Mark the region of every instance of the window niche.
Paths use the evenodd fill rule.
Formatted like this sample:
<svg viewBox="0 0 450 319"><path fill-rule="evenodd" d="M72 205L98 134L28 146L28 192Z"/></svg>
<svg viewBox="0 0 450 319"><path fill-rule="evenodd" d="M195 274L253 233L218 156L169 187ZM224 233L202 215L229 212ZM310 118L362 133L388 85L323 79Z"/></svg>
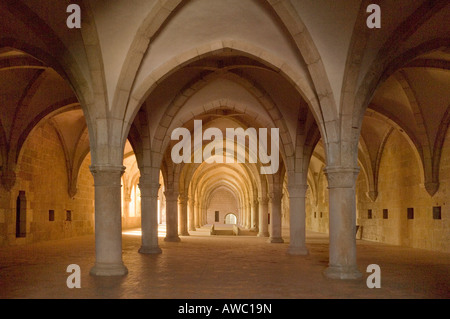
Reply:
<svg viewBox="0 0 450 319"><path fill-rule="evenodd" d="M66 210L66 221L72 221L72 211L70 210Z"/></svg>
<svg viewBox="0 0 450 319"><path fill-rule="evenodd" d="M383 209L383 219L388 219L389 211L388 209Z"/></svg>
<svg viewBox="0 0 450 319"><path fill-rule="evenodd" d="M407 208L407 219L414 219L414 208Z"/></svg>
<svg viewBox="0 0 450 319"><path fill-rule="evenodd" d="M215 222L219 222L220 221L219 216L219 211L215 211Z"/></svg>
<svg viewBox="0 0 450 319"><path fill-rule="evenodd" d="M49 221L54 221L55 219L55 211L53 210L49 210Z"/></svg>
<svg viewBox="0 0 450 319"><path fill-rule="evenodd" d="M373 217L373 213L372 209L368 209L367 219L368 217L368 219L372 219Z"/></svg>
<svg viewBox="0 0 450 319"><path fill-rule="evenodd" d="M19 194L16 201L16 237L18 238L22 237L26 237L26 212L27 204L25 191L19 191Z"/></svg>
<svg viewBox="0 0 450 319"><path fill-rule="evenodd" d="M433 208L433 219L438 220L442 219L441 218L441 206L436 206L434 207Z"/></svg>

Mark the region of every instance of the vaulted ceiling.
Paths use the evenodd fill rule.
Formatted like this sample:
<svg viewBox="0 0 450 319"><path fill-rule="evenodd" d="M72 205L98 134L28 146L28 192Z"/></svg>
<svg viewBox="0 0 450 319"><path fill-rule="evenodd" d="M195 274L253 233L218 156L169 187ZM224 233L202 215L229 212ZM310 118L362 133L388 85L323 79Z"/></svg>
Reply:
<svg viewBox="0 0 450 319"><path fill-rule="evenodd" d="M431 196L439 186L440 150L450 121L449 58L450 5L445 1L379 1L382 12L382 29L374 30L365 29L366 8L370 1L353 0L342 2L331 0L274 1L206 0L177 1L147 0L123 1L81 1L83 24L82 29L68 29L65 24L67 1L19 1L1 0L0 5L0 161L3 185L9 187L14 181L14 171L23 143L34 127L42 121L50 121L57 131L66 157L70 193L75 193L77 170L89 150L89 133L98 134L91 124L104 115L100 106L92 102L103 100L109 113L124 108L112 117L124 116L131 128L129 136L138 160L145 151L145 145L139 142L142 137L141 126L145 124L150 130L149 144L159 149L159 160L163 161L170 144L169 132L177 126L189 126L194 118L202 118L206 122L222 117L231 117L246 127L280 127L283 161L287 164L300 136L305 136L311 147L315 146L324 130L320 123L332 115L319 112L315 106L325 94L332 94L336 107L336 113L346 115L343 108L352 78L356 88L365 88L373 73L383 74L378 82L374 80L373 91L367 90L367 107L360 131L359 162L371 182L370 191L376 199L379 161L390 132L394 129L401 131L414 149L423 169L423 180ZM327 159L326 150L319 145L309 169L319 169ZM317 66L317 56L323 66L322 74ZM377 69L378 64L386 68L386 72Z"/></svg>

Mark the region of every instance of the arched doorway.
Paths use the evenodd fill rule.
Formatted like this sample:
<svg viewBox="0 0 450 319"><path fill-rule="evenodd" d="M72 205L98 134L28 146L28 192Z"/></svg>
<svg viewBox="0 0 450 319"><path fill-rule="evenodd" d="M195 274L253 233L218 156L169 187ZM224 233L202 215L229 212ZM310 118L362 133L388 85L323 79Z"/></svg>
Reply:
<svg viewBox="0 0 450 319"><path fill-rule="evenodd" d="M234 225L232 224L237 224L237 217L236 215L232 213L228 213L225 217L225 219L224 223L227 224Z"/></svg>

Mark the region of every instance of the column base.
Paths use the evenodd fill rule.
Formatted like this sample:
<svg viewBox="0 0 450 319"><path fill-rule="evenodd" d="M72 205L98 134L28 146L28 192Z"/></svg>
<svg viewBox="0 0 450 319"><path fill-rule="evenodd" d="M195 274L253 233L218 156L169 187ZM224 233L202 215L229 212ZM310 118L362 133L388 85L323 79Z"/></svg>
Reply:
<svg viewBox="0 0 450 319"><path fill-rule="evenodd" d="M166 242L179 242L182 240L177 236L175 237L165 237L164 240Z"/></svg>
<svg viewBox="0 0 450 319"><path fill-rule="evenodd" d="M159 248L161 247L146 247L142 246L138 251L139 253L144 254L161 254L162 252L163 251Z"/></svg>
<svg viewBox="0 0 450 319"><path fill-rule="evenodd" d="M261 232L257 234L257 237L269 237L269 233L267 232Z"/></svg>
<svg viewBox="0 0 450 319"><path fill-rule="evenodd" d="M305 247L289 247L287 253L290 255L300 255L305 256L309 254L309 252L307 248Z"/></svg>
<svg viewBox="0 0 450 319"><path fill-rule="evenodd" d="M124 265L123 263L116 264L102 263L96 263L94 267L90 270L90 275L97 276L122 276L128 274L128 270Z"/></svg>
<svg viewBox="0 0 450 319"><path fill-rule="evenodd" d="M179 236L190 236L189 232L183 232L185 233L180 233Z"/></svg>
<svg viewBox="0 0 450 319"><path fill-rule="evenodd" d="M324 275L329 278L334 279L353 279L351 280L363 278L362 277L362 273L358 270L356 266L347 267L339 266L330 266L323 271Z"/></svg>
<svg viewBox="0 0 450 319"><path fill-rule="evenodd" d="M269 238L269 243L284 243L284 240L280 237L273 237Z"/></svg>

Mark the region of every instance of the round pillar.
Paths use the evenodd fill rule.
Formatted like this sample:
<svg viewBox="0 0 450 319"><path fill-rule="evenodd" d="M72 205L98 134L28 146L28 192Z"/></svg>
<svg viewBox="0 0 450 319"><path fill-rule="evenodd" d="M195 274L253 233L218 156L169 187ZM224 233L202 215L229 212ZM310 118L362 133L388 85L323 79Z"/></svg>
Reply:
<svg viewBox="0 0 450 319"><path fill-rule="evenodd" d="M95 196L95 254L96 258L94 267L90 270L90 274L96 276L118 276L127 274L128 270L123 263L122 258L122 231L121 208L121 177L126 167L120 166L112 166L106 165L104 166L91 166L90 169L94 178Z"/></svg>
<svg viewBox="0 0 450 319"><path fill-rule="evenodd" d="M282 196L281 191L273 192L270 197L271 209L270 235L269 242L272 243L283 243L284 241L281 235L281 202Z"/></svg>
<svg viewBox="0 0 450 319"><path fill-rule="evenodd" d="M171 190L166 190L164 194L166 198L166 236L164 241L171 242L179 242L180 240L178 233L178 209L177 211L178 194Z"/></svg>
<svg viewBox="0 0 450 319"><path fill-rule="evenodd" d="M141 219L142 241L142 245L138 252L145 254L158 254L162 252L158 243L158 192L160 187L159 183L154 184L148 183L143 176L141 176L139 186L141 193Z"/></svg>
<svg viewBox="0 0 450 319"><path fill-rule="evenodd" d="M189 221L188 224L189 231L195 231L196 229L195 224L195 209L194 211L195 203L195 199L194 201L193 197L189 197L188 206L189 207L188 216Z"/></svg>
<svg viewBox="0 0 450 319"><path fill-rule="evenodd" d="M269 199L265 196L259 198L259 232L257 236L260 237L269 237L268 226L268 207Z"/></svg>
<svg viewBox="0 0 450 319"><path fill-rule="evenodd" d="M257 231L258 229L258 207L259 203L257 199L256 199L252 202L251 213L251 231Z"/></svg>
<svg viewBox="0 0 450 319"><path fill-rule="evenodd" d="M289 204L290 226L290 244L288 249L288 253L292 255L307 255L308 251L305 244L306 234L306 227L305 222L306 214L305 201L306 195L307 185L298 185L294 186L290 186L288 190L289 192Z"/></svg>
<svg viewBox="0 0 450 319"><path fill-rule="evenodd" d="M184 194L180 194L179 197L178 201L179 217L179 235L184 236L189 236L188 227L188 206L187 208L188 197Z"/></svg>
<svg viewBox="0 0 450 319"><path fill-rule="evenodd" d="M325 173L328 179L329 191L329 266L324 272L327 277L339 279L357 279L363 277L357 268L356 259L356 202L355 183L360 169L358 168L327 167Z"/></svg>

